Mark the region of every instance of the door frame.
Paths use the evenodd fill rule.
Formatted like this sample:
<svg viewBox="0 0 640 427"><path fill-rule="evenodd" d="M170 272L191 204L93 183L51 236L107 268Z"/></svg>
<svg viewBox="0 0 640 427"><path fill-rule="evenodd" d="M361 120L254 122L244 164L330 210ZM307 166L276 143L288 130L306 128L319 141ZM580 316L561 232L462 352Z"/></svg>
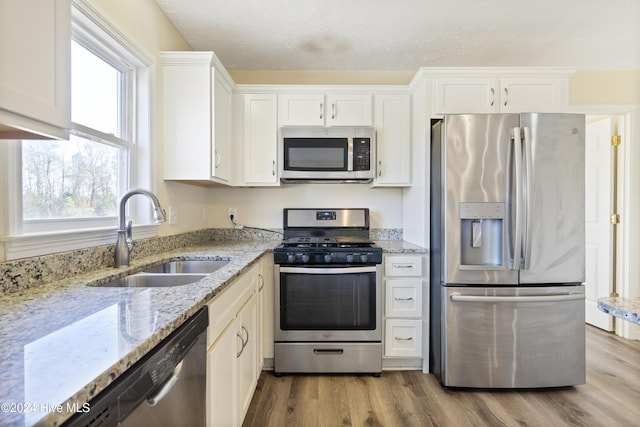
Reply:
<svg viewBox="0 0 640 427"><path fill-rule="evenodd" d="M588 115L617 116L624 116L623 128L617 130L622 138L622 143L618 148L618 212L622 218L618 228L619 232L617 241L616 288L619 295L624 298L640 298L640 224L631 218L640 218L640 161L640 148L637 143L640 139L640 105L573 105L568 108L570 112ZM614 321L615 334L626 338L640 340L640 326L624 321Z"/></svg>

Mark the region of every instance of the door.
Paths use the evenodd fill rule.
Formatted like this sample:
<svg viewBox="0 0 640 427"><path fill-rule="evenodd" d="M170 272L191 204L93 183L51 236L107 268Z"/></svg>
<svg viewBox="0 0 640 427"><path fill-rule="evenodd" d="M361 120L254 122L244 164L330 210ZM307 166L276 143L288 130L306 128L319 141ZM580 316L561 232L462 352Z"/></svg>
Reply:
<svg viewBox="0 0 640 427"><path fill-rule="evenodd" d="M244 150L243 155L244 164L243 183L250 185L278 185L277 166L277 97L273 94L245 94L244 99Z"/></svg>
<svg viewBox="0 0 640 427"><path fill-rule="evenodd" d="M552 387L585 384L584 286L550 286L546 287L507 287L495 288L447 287L442 304L444 310L442 327L443 347L443 370L441 379L444 385L460 387L503 388Z"/></svg>
<svg viewBox="0 0 640 427"><path fill-rule="evenodd" d="M499 112L499 80L495 78L477 77L471 77L467 78L438 78L435 84L434 108L436 113L495 113Z"/></svg>
<svg viewBox="0 0 640 427"><path fill-rule="evenodd" d="M522 114L521 126L531 129L531 143L524 150L530 160L531 168L531 183L528 187L525 210L526 221L525 234L523 238L524 267L520 272L520 284L583 283L585 279L585 246L584 242L585 228L584 221L585 203L584 164L585 154L584 143L585 121L584 114Z"/></svg>
<svg viewBox="0 0 640 427"><path fill-rule="evenodd" d="M613 133L613 123L611 118L606 118L586 125L586 214L586 287L585 314L587 323L608 331L612 330L612 317L597 309L597 298L608 296L611 290L611 256L611 225L609 221L609 215L612 211L611 192L612 178L611 137Z"/></svg>
<svg viewBox="0 0 640 427"><path fill-rule="evenodd" d="M228 83L224 80L216 70L212 68L214 106L213 115L211 119L214 124L213 129L211 168L213 178L226 182L230 181L231 171L231 114L232 90Z"/></svg>
<svg viewBox="0 0 640 427"><path fill-rule="evenodd" d="M563 110L562 105L562 91L560 82L555 78L502 78L500 82L500 112L525 112L529 111L544 112L558 112Z"/></svg>
<svg viewBox="0 0 640 427"><path fill-rule="evenodd" d="M320 94L280 94L278 97L278 121L280 126L298 125L319 126L324 126L325 122L325 112L324 95Z"/></svg>
<svg viewBox="0 0 640 427"><path fill-rule="evenodd" d="M442 154L442 202L444 206L442 226L444 244L442 252L444 263L443 279L444 283L467 284L517 284L517 271L510 269L506 247L507 229L506 212L508 159L511 129L518 126L519 115L490 114L486 115L446 115Z"/></svg>

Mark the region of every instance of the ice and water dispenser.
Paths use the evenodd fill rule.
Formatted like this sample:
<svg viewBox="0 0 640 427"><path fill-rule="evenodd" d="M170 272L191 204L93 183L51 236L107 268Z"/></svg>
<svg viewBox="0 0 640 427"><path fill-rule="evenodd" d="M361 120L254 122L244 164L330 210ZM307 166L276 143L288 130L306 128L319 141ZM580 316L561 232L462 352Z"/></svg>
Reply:
<svg viewBox="0 0 640 427"><path fill-rule="evenodd" d="M461 202L459 206L459 213L461 230L460 255L460 269L499 269L503 267L503 260L505 203L471 203Z"/></svg>

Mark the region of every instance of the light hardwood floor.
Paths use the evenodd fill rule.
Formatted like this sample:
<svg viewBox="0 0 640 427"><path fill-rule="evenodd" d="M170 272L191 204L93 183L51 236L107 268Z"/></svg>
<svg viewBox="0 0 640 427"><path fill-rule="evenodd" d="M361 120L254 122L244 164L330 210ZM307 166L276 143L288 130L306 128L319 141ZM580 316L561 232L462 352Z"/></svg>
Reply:
<svg viewBox="0 0 640 427"><path fill-rule="evenodd" d="M573 426L640 427L640 342L626 340L587 325L587 384L559 389L503 391L473 390L454 390L442 388L433 375L425 375L418 371L384 371L380 378L367 375L285 375L278 378L270 372L263 372L244 423L244 427L297 427L382 426L386 427L407 426L450 426L454 427L477 426Z"/></svg>

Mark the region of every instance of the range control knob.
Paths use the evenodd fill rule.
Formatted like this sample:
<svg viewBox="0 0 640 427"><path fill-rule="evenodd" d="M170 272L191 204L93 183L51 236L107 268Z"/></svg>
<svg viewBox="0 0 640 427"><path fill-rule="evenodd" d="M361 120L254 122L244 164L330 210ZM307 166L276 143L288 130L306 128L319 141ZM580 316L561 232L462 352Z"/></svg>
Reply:
<svg viewBox="0 0 640 427"><path fill-rule="evenodd" d="M352 263L354 259L354 255L352 254L348 254L346 257L346 259L348 263Z"/></svg>
<svg viewBox="0 0 640 427"><path fill-rule="evenodd" d="M330 263L332 259L332 254L329 253L324 255L324 262L326 263Z"/></svg>
<svg viewBox="0 0 640 427"><path fill-rule="evenodd" d="M307 254L303 254L301 257L302 262L304 263L308 263L310 259L309 255Z"/></svg>
<svg viewBox="0 0 640 427"><path fill-rule="evenodd" d="M367 254L361 254L360 257L360 259L362 263L366 263L367 262L367 258L368 258Z"/></svg>
<svg viewBox="0 0 640 427"><path fill-rule="evenodd" d="M291 253L288 253L287 256L287 262L291 264L295 262L295 254Z"/></svg>

